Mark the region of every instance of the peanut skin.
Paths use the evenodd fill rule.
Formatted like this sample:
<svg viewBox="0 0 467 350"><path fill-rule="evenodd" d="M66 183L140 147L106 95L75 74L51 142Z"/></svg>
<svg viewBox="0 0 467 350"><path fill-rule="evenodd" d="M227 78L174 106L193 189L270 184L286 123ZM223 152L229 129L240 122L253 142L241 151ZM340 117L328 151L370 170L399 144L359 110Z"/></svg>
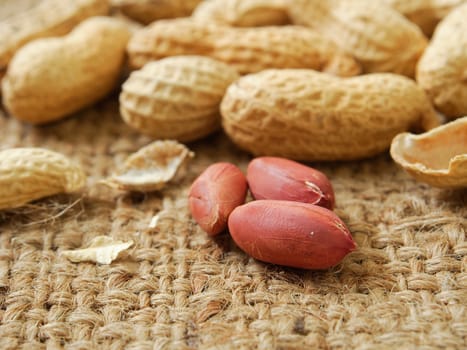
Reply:
<svg viewBox="0 0 467 350"><path fill-rule="evenodd" d="M249 187L255 199L271 199L297 201L322 206L331 210L334 208L335 201L333 188L326 175L317 170L294 161L283 158L275 157L259 157L251 161L247 170L247 179Z"/></svg>
<svg viewBox="0 0 467 350"><path fill-rule="evenodd" d="M287 266L306 269L325 269L336 265L350 252L354 250L356 246L349 231L341 220L331 210L310 204L290 201L268 200L257 200L238 207L231 214L228 221L229 231L236 244L244 251L256 259L266 262Z"/></svg>
<svg viewBox="0 0 467 350"><path fill-rule="evenodd" d="M209 166L192 184L189 195L189 207L193 218L208 235L213 236L219 234L227 228L227 221L230 214L235 208L245 202L247 190L247 183L245 177L239 168L234 165L229 163L221 162Z"/></svg>

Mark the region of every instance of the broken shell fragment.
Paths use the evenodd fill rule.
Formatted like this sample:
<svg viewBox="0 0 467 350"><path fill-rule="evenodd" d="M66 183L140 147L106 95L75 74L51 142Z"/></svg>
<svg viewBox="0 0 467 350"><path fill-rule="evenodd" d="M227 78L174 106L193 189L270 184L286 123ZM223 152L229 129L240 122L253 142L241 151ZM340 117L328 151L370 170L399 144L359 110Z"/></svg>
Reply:
<svg viewBox="0 0 467 350"><path fill-rule="evenodd" d="M436 187L447 188L454 188L467 187L467 116L433 129L425 133L419 135L415 135L408 133L401 133L394 138L391 145L390 153L395 162L401 166L411 175L418 180L429 184Z"/></svg>
<svg viewBox="0 0 467 350"><path fill-rule="evenodd" d="M172 140L160 140L149 144L127 158L121 170L109 178L101 182L111 187L123 190L136 191L154 191L163 188L168 182L178 180L184 175L188 161L194 157L194 153L182 144Z"/></svg>
<svg viewBox="0 0 467 350"><path fill-rule="evenodd" d="M72 250L66 250L61 252L61 255L73 262L80 262L89 261L107 265L119 257L119 254L123 251L131 247L134 243L132 240L125 242L111 238L113 237L103 236L97 236L92 240L87 248Z"/></svg>

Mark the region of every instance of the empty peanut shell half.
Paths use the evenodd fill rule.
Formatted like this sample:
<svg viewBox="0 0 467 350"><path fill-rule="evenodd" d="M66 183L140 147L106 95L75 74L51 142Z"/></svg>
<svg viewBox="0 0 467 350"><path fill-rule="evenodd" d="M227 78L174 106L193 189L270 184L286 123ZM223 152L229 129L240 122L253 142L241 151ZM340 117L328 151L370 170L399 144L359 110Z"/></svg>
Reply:
<svg viewBox="0 0 467 350"><path fill-rule="evenodd" d="M402 133L398 135L393 139L390 151L391 155L395 162L402 166L407 172L418 180L429 184L436 187L449 188L454 188L467 187L467 116L433 129L425 133L419 135L415 135L408 133Z"/></svg>
<svg viewBox="0 0 467 350"><path fill-rule="evenodd" d="M168 182L178 180L184 175L187 162L195 155L187 147L173 140L167 140L163 141L156 141L142 148L138 151L127 158L121 170L106 180L102 181L102 183L114 188L132 191L152 191L162 189Z"/></svg>

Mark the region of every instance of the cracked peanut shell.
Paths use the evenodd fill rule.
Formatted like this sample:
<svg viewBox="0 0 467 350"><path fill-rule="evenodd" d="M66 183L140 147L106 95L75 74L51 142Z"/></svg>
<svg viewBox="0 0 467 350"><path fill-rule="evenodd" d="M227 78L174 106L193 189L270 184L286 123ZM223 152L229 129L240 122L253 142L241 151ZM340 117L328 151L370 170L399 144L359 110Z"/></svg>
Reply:
<svg viewBox="0 0 467 350"><path fill-rule="evenodd" d="M419 135L415 135L410 133L403 133L396 136L392 142L390 153L395 162L407 171L412 176L419 181L424 182L436 187L447 188L454 188L467 187L467 117L463 117Z"/></svg>
<svg viewBox="0 0 467 350"><path fill-rule="evenodd" d="M128 45L128 50L130 65L134 68L139 68L149 61L177 55L199 55L208 56L228 64L237 69L240 74L245 74L260 71L267 68L307 68L325 71L336 75L351 76L359 74L360 68L351 55L345 53L329 40L310 29L298 26L278 26L251 28L237 28L219 25L209 22L190 19L175 19L158 21L139 31L133 36Z"/></svg>
<svg viewBox="0 0 467 350"><path fill-rule="evenodd" d="M242 77L229 87L221 104L222 121L225 132L238 146L256 155L277 156L307 161L330 160L351 160L373 156L388 149L393 137L399 133L414 128L429 129L439 125L439 119L423 90L411 79L399 75L388 73L373 74L349 78L340 78L310 70L290 69L288 70L268 70Z"/></svg>
<svg viewBox="0 0 467 350"><path fill-rule="evenodd" d="M185 175L188 162L195 155L186 146L173 140L165 140L150 143L128 157L125 161L121 169L104 181L102 183L110 187L131 191L140 191L145 192L159 190L166 186L168 182L173 182L179 180Z"/></svg>

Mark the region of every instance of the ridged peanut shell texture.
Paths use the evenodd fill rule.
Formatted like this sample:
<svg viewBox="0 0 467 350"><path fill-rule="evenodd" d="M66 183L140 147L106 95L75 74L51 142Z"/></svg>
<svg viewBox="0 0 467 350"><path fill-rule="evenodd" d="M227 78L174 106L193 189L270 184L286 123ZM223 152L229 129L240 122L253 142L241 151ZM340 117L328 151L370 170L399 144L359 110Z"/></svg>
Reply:
<svg viewBox="0 0 467 350"><path fill-rule="evenodd" d="M427 41L420 29L395 10L379 1L345 0L293 0L290 6L290 15L293 22L311 27L329 39L334 41L345 51L352 55L360 62L365 73L382 72L391 72L412 77L414 76L416 63L426 46Z"/></svg>
<svg viewBox="0 0 467 350"><path fill-rule="evenodd" d="M234 26L246 27L289 24L289 19L287 9L288 0L212 0L201 2L192 14L194 18L206 21L214 21L218 23Z"/></svg>
<svg viewBox="0 0 467 350"><path fill-rule="evenodd" d="M208 235L213 236L219 234L227 228L228 218L232 211L237 207L245 202L247 191L247 181L240 169L231 163L220 162L211 165L201 173L191 186L189 194L189 208L192 216L199 225Z"/></svg>
<svg viewBox="0 0 467 350"><path fill-rule="evenodd" d="M416 179L436 187L447 188L458 188L467 187L467 117L463 117L419 135L415 135L408 133L403 133L396 136L391 145L391 155L395 162L405 169L408 173Z"/></svg>
<svg viewBox="0 0 467 350"><path fill-rule="evenodd" d="M237 73L232 67L225 64L206 57L198 56L176 56L149 63L139 70L133 72L123 85L120 97L120 109L123 120L132 127L155 138L162 139L175 139L179 141L186 142L201 138L219 129L220 121L219 105L228 86L239 77Z"/></svg>
<svg viewBox="0 0 467 350"><path fill-rule="evenodd" d="M125 57L125 49L130 33L126 25L121 21L107 17L94 17L85 21L78 26L68 35L63 37L39 39L27 44L19 50L11 62L2 83L3 99L4 104L9 112L20 120L36 124L44 123L59 119L95 102L109 93L117 85Z"/></svg>
<svg viewBox="0 0 467 350"><path fill-rule="evenodd" d="M230 215L228 221L229 232L237 245L245 252L254 258L264 262L305 269L324 269L337 265L348 253L355 250L356 246L348 229L339 217L329 210L315 205L297 202L276 200L257 200L238 207Z"/></svg>
<svg viewBox="0 0 467 350"><path fill-rule="evenodd" d="M128 50L130 65L135 68L139 68L149 61L177 55L199 55L208 56L228 64L235 68L241 74L257 72L267 68L307 68L324 71L341 76L352 76L360 73L360 68L351 55L345 53L329 40L317 33L307 28L296 26L285 26L250 28L236 28L218 25L209 22L190 19L175 19L158 21L139 31L133 36L128 45Z"/></svg>
<svg viewBox="0 0 467 350"><path fill-rule="evenodd" d="M93 16L104 15L109 11L109 4L107 0L38 0L34 1L14 0L4 0L5 4L0 4L0 13L6 6L5 13L9 15L4 17L0 14L0 70L5 69L8 63L16 51L23 45L32 40L39 38L64 35L70 31L78 24L85 19Z"/></svg>
<svg viewBox="0 0 467 350"><path fill-rule="evenodd" d="M156 20L167 18L185 17L190 15L197 5L203 1L201 0L125 0L111 0L112 7L116 8L129 17L144 24L148 24Z"/></svg>
<svg viewBox="0 0 467 350"><path fill-rule="evenodd" d="M256 155L268 155L308 161L327 160L350 160L373 156L388 149L393 137L399 133L414 128L428 129L439 125L439 120L423 90L412 79L389 73L372 74L350 78L341 78L309 70L268 70L242 77L229 87L221 104L221 111L224 129L230 138L240 147Z"/></svg>
<svg viewBox="0 0 467 350"><path fill-rule="evenodd" d="M420 86L424 88L437 109L451 119L467 115L467 2L465 4L456 8L443 20L439 24L429 45L420 60L417 67L417 81Z"/></svg>
<svg viewBox="0 0 467 350"><path fill-rule="evenodd" d="M86 178L83 172L79 166L75 164L62 154L45 149L39 148L15 148L0 151L0 209L11 209L22 206L34 200L55 194L75 192L85 185Z"/></svg>
<svg viewBox="0 0 467 350"><path fill-rule="evenodd" d="M459 5L466 0L389 0L384 0L382 1L402 14L408 19L419 27L420 27L426 36L430 37L439 21L443 19L454 7ZM373 0L366 0L372 3Z"/></svg>

